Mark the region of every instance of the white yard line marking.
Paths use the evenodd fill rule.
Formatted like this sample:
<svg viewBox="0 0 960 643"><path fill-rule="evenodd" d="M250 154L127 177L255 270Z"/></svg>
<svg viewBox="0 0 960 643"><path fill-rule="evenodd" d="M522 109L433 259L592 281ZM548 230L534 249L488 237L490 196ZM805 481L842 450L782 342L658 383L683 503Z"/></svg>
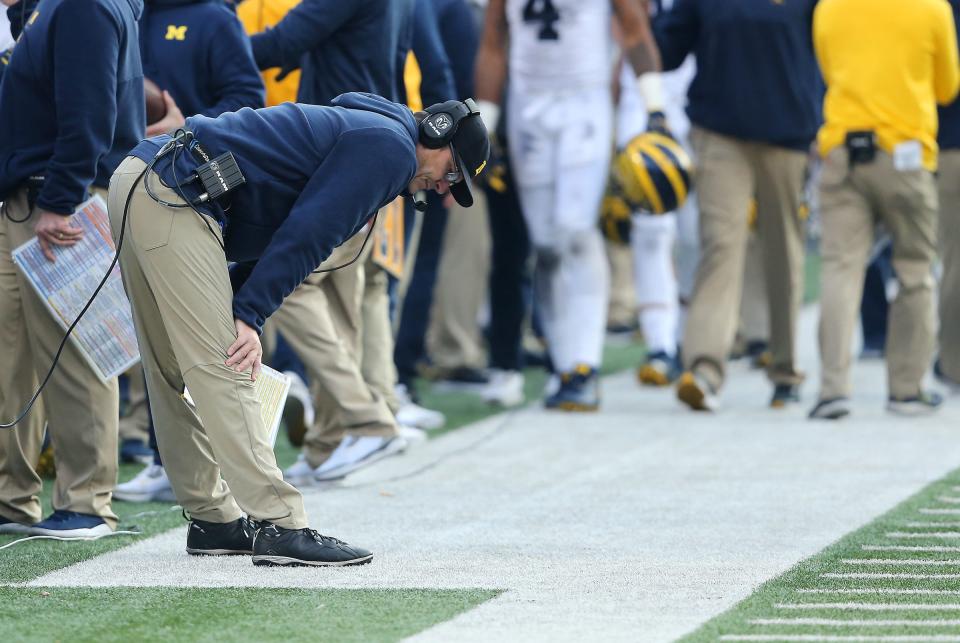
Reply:
<svg viewBox="0 0 960 643"><path fill-rule="evenodd" d="M907 522L903 524L904 527L915 528L960 528L960 522L929 521L916 521L912 522Z"/></svg>
<svg viewBox="0 0 960 643"><path fill-rule="evenodd" d="M955 643L960 642L960 636L946 635L853 635L849 636L841 635L774 635L752 634L744 635L733 634L729 635L722 635L718 640L725 641L782 641L820 643L861 642L865 643L876 642L903 643Z"/></svg>
<svg viewBox="0 0 960 643"><path fill-rule="evenodd" d="M888 538L897 539L922 538L951 539L960 539L960 531L942 531L940 532L889 532L884 535Z"/></svg>
<svg viewBox="0 0 960 643"><path fill-rule="evenodd" d="M854 559L841 559L841 563L848 565L876 565L899 566L956 566L960 565L960 559L951 560L935 559L881 559L858 558Z"/></svg>
<svg viewBox="0 0 960 643"><path fill-rule="evenodd" d="M847 588L837 589L811 588L813 589L798 589L796 593L805 594L827 594L850 595L929 595L960 596L960 590L917 589L872 588L856 589Z"/></svg>
<svg viewBox="0 0 960 643"><path fill-rule="evenodd" d="M804 618L764 618L762 619L752 619L747 622L752 625L810 625L852 627L951 627L960 626L960 619L915 620L901 619L880 619L876 620L858 619Z"/></svg>
<svg viewBox="0 0 960 643"><path fill-rule="evenodd" d="M876 551L880 552L885 551L916 552L960 552L960 546L922 546L900 545L861 545L863 551Z"/></svg>
<svg viewBox="0 0 960 643"><path fill-rule="evenodd" d="M931 508L922 508L918 510L919 513L927 515L960 515L960 509L953 509Z"/></svg>
<svg viewBox="0 0 960 643"><path fill-rule="evenodd" d="M859 572L857 573L824 573L820 574L820 578L847 579L853 580L856 579L864 580L877 579L900 579L923 580L935 580L960 579L960 574L953 573L949 574L923 574L901 573L883 573Z"/></svg>
<svg viewBox="0 0 960 643"><path fill-rule="evenodd" d="M960 497L950 496L938 496L937 499L940 502L951 504L960 504Z"/></svg>
<svg viewBox="0 0 960 643"><path fill-rule="evenodd" d="M778 603L773 606L778 609L789 610L809 610L824 609L870 611L960 611L960 604L903 603L835 603Z"/></svg>

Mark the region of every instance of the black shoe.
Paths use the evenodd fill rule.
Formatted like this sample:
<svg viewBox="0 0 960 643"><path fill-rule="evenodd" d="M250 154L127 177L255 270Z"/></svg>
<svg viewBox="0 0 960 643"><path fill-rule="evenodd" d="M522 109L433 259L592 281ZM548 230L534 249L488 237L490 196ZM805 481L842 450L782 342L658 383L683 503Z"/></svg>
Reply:
<svg viewBox="0 0 960 643"><path fill-rule="evenodd" d="M811 419L838 420L850 415L850 402L848 398L844 397L837 397L835 398L821 399L810 412L808 416Z"/></svg>
<svg viewBox="0 0 960 643"><path fill-rule="evenodd" d="M544 404L547 409L559 410L571 412L593 412L598 410L600 405L599 378L597 370L585 364L579 364L573 370L561 375L559 388L554 394L546 398Z"/></svg>
<svg viewBox="0 0 960 643"><path fill-rule="evenodd" d="M489 384L489 378L486 372L480 369L469 367L458 367L445 372L435 380L433 388L437 392L457 392L482 393Z"/></svg>
<svg viewBox="0 0 960 643"><path fill-rule="evenodd" d="M799 390L799 386L788 384L776 384L773 393L770 404L770 408L783 408L792 403L800 402Z"/></svg>
<svg viewBox="0 0 960 643"><path fill-rule="evenodd" d="M351 546L335 538L322 535L316 531L308 528L298 529L285 529L270 523L261 523L254 540L252 561L254 565L269 566L346 566L366 564L372 560L373 554L367 550Z"/></svg>
<svg viewBox="0 0 960 643"><path fill-rule="evenodd" d="M188 533L186 551L192 555L249 555L253 553L254 536L258 523L250 518L244 517L229 523L216 523L204 521L193 518L190 522Z"/></svg>
<svg viewBox="0 0 960 643"><path fill-rule="evenodd" d="M149 464L153 462L154 456L154 451L141 441L136 439L125 439L120 446L120 461L123 463L134 463Z"/></svg>

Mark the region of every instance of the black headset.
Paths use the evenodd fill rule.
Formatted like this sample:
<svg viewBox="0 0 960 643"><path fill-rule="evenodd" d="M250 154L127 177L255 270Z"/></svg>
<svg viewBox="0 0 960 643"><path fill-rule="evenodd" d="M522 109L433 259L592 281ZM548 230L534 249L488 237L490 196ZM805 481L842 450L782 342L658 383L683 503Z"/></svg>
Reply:
<svg viewBox="0 0 960 643"><path fill-rule="evenodd" d="M424 110L429 114L419 123L419 142L429 149L441 149L451 143L462 121L471 116L480 116L479 107L471 97L465 101L453 100L428 107Z"/></svg>

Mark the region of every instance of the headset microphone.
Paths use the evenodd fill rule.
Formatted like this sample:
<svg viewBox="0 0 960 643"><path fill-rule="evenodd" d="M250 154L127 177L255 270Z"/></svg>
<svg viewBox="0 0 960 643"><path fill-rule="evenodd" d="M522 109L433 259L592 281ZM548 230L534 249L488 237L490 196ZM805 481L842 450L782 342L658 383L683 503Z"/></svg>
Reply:
<svg viewBox="0 0 960 643"><path fill-rule="evenodd" d="M427 192L424 190L417 190L412 196L413 204L415 209L420 212L425 212L427 209Z"/></svg>

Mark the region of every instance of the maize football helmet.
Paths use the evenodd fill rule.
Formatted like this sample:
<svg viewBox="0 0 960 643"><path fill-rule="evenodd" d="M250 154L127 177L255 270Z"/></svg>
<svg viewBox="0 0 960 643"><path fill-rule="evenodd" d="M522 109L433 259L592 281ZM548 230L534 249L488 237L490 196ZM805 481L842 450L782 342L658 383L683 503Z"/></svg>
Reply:
<svg viewBox="0 0 960 643"><path fill-rule="evenodd" d="M671 137L654 131L647 131L633 138L616 156L613 163L611 184L614 192L621 194L632 211L642 211L654 214L662 214L676 210L685 203L692 186L693 163L681 145Z"/></svg>

